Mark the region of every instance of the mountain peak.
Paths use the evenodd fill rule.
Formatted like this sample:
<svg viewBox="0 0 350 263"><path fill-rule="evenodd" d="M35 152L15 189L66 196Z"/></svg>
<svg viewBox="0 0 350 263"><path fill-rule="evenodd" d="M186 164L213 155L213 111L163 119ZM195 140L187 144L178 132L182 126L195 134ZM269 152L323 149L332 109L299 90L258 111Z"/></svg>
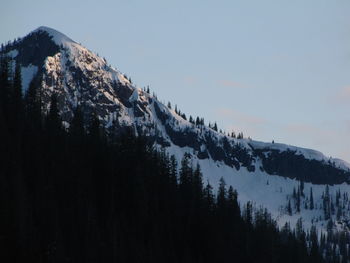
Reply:
<svg viewBox="0 0 350 263"><path fill-rule="evenodd" d="M56 44L60 46L60 45L67 46L67 44L73 43L77 43L62 33L52 28L44 26L41 26L39 27L30 33L44 32L48 33L48 35L52 37L52 39Z"/></svg>

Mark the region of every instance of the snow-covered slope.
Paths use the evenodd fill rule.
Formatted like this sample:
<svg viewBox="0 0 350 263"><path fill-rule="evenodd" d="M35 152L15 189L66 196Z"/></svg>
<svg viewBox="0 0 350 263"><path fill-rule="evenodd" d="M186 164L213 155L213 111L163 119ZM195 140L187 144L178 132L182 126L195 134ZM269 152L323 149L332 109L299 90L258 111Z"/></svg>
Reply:
<svg viewBox="0 0 350 263"><path fill-rule="evenodd" d="M106 61L60 32L47 27L40 27L25 37L7 46L0 52L11 57L22 66L24 91L28 88L30 81L38 81L45 111L49 111L51 94L57 94L60 113L67 127L77 106L81 108L86 118L95 112L109 133L117 133L130 126L136 133L145 135L158 147L163 147L180 160L186 152L191 154L192 161L201 165L205 179L216 187L220 177L237 189L242 204L250 200L257 206L267 207L281 224L287 221L295 222L299 217L304 217L306 225L316 224L325 226L324 211L323 213L325 184L330 184L329 191L334 201L336 191L341 190L341 198L336 198L344 208L338 217L339 225L347 226L347 221L350 215L347 195L350 190L348 184L350 173L350 165L344 161L327 157L317 151L283 144L259 142L248 139L240 139L227 136L212 129L200 122L189 122L144 90L136 87L118 70L108 65ZM298 211L293 189L301 188L299 180L303 180L305 184ZM310 190L312 186L315 208L310 211ZM333 211L331 216L335 218L337 213ZM287 207L291 201L291 211Z"/></svg>

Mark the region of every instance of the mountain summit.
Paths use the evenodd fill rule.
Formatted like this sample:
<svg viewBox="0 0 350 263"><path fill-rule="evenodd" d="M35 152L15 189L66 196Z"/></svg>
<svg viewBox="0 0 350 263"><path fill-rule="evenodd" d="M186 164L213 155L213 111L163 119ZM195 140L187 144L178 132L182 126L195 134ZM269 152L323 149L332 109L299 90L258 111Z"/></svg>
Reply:
<svg viewBox="0 0 350 263"><path fill-rule="evenodd" d="M202 168L205 179L217 187L220 177L224 178L226 183L236 188L242 201L251 201L257 206L267 207L278 219L280 223L297 220L283 209L300 182L305 183L305 189L313 188L315 201L322 204L322 192L326 184L331 185L330 192L334 193L339 190L349 192L350 165L344 161L327 157L318 151L277 143L264 143L245 138L226 135L217 131L217 127L210 127L204 124L204 120L198 117L187 120L186 115L162 103L146 89L139 89L122 73L109 65L107 61L56 30L46 27L40 27L26 36L2 48L0 54L8 56L21 65L23 90L25 93L32 82L39 83L43 112L49 112L52 94L57 96L59 112L65 125L68 129L75 111L79 107L86 119L93 114L97 116L108 133L118 133L131 128L135 134L146 136L155 147L163 148L170 154L174 154L179 162L187 152L194 164L199 163ZM319 217L322 212L316 211L311 214L302 207L297 216L308 215L308 221ZM305 198L301 201L305 203L309 201ZM348 219L347 213L342 219Z"/></svg>
<svg viewBox="0 0 350 263"><path fill-rule="evenodd" d="M41 26L39 27L30 33L30 34L34 34L38 33L45 32L50 36L55 43L56 45L61 46L61 45L66 46L73 44L75 44L77 43L62 33L54 29L45 26Z"/></svg>

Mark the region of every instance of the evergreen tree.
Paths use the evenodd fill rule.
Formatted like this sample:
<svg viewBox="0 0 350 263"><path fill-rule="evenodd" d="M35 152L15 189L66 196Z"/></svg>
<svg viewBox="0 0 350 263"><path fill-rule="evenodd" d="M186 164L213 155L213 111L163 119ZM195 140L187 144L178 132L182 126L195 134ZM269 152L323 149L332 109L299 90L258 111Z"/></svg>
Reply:
<svg viewBox="0 0 350 263"><path fill-rule="evenodd" d="M287 212L291 217L292 213L292 209L290 199L289 198L287 208Z"/></svg>
<svg viewBox="0 0 350 263"><path fill-rule="evenodd" d="M193 185L194 197L198 205L200 199L201 201L203 197L203 188L202 175L200 167L198 163L197 163L195 171L194 169L193 178Z"/></svg>
<svg viewBox="0 0 350 263"><path fill-rule="evenodd" d="M293 188L293 194L292 195L294 200L296 200L297 196L296 191L294 186Z"/></svg>
<svg viewBox="0 0 350 263"><path fill-rule="evenodd" d="M181 161L181 166L179 176L179 188L184 200L191 200L192 196L191 192L192 178L192 172L191 158L190 154L186 153L185 152L184 156Z"/></svg>
<svg viewBox="0 0 350 263"><path fill-rule="evenodd" d="M296 201L296 208L297 212L300 212L301 198L300 189L298 186L298 189L296 197L297 198Z"/></svg>
<svg viewBox="0 0 350 263"><path fill-rule="evenodd" d="M217 204L219 209L224 209L226 204L227 193L225 180L221 176L220 180L218 192L217 199Z"/></svg>
<svg viewBox="0 0 350 263"><path fill-rule="evenodd" d="M13 131L18 134L20 131L22 127L23 116L24 112L23 104L22 87L22 81L21 68L19 63L16 63L15 72L13 80L12 99L11 101L13 114L12 127L13 125Z"/></svg>
<svg viewBox="0 0 350 263"><path fill-rule="evenodd" d="M35 79L33 79L30 83L26 94L25 95L25 103L26 107L25 107L27 115L28 115L28 119L32 120L32 125L34 125L37 127L41 126L41 118L42 120L41 111L41 99L39 93L39 82Z"/></svg>
<svg viewBox="0 0 350 263"><path fill-rule="evenodd" d="M240 215L240 208L238 204L238 194L236 190L234 190L232 186L229 186L227 197L228 206L228 210L232 212L233 214L233 216L232 217L237 219Z"/></svg>
<svg viewBox="0 0 350 263"><path fill-rule="evenodd" d="M337 210L336 219L339 221L340 220L342 215L342 211L341 207L338 207Z"/></svg>
<svg viewBox="0 0 350 263"><path fill-rule="evenodd" d="M311 261L309 262L318 262L322 261L322 258L320 257L319 248L317 232L317 230L315 226L312 226L310 232L310 238L311 244L310 255Z"/></svg>
<svg viewBox="0 0 350 263"><path fill-rule="evenodd" d="M300 240L302 240L304 238L305 234L303 227L302 218L300 218L297 220L295 232L296 232L296 237Z"/></svg>
<svg viewBox="0 0 350 263"><path fill-rule="evenodd" d="M101 139L101 126L100 121L96 113L93 113L89 122L88 128L88 132L87 130L89 136L92 141L97 142Z"/></svg>
<svg viewBox="0 0 350 263"><path fill-rule="evenodd" d="M79 105L78 105L74 111L74 113L69 129L69 133L74 140L77 141L82 141L85 135L84 120L83 114Z"/></svg>
<svg viewBox="0 0 350 263"><path fill-rule="evenodd" d="M244 132L240 132L239 134L238 132L237 139L243 139L244 138L243 133Z"/></svg>
<svg viewBox="0 0 350 263"><path fill-rule="evenodd" d="M302 197L306 196L304 194L304 182L302 179L300 182L300 193Z"/></svg>
<svg viewBox="0 0 350 263"><path fill-rule="evenodd" d="M243 217L245 221L248 225L251 225L253 221L253 217L252 215L253 211L251 210L253 210L252 205L250 201L248 201L245 206L243 212Z"/></svg>
<svg viewBox="0 0 350 263"><path fill-rule="evenodd" d="M46 118L46 126L50 133L57 136L61 129L61 125L62 121L59 114L57 102L57 98L55 94L53 94L51 98L50 109L48 114Z"/></svg>
<svg viewBox="0 0 350 263"><path fill-rule="evenodd" d="M194 124L194 121L191 115L190 114L189 121L190 123Z"/></svg>
<svg viewBox="0 0 350 263"><path fill-rule="evenodd" d="M196 126L200 125L200 121L198 115L196 118L195 124Z"/></svg>
<svg viewBox="0 0 350 263"><path fill-rule="evenodd" d="M208 211L213 211L215 206L214 196L213 191L213 187L207 181L207 183L204 190L204 199L206 203L207 207L210 210Z"/></svg>
<svg viewBox="0 0 350 263"><path fill-rule="evenodd" d="M341 196L340 189L338 189L336 193L336 207L340 206L339 205Z"/></svg>
<svg viewBox="0 0 350 263"><path fill-rule="evenodd" d="M310 205L309 206L310 210L313 210L314 208L314 203L313 196L312 187L310 187L310 201L309 199Z"/></svg>
<svg viewBox="0 0 350 263"><path fill-rule="evenodd" d="M170 167L169 171L170 175L170 181L172 185L177 185L177 163L176 159L174 155L171 155L170 160Z"/></svg>
<svg viewBox="0 0 350 263"><path fill-rule="evenodd" d="M213 128L214 131L218 131L217 123L215 121Z"/></svg>
<svg viewBox="0 0 350 263"><path fill-rule="evenodd" d="M329 189L328 185L326 185L325 192L323 198L323 204L324 216L325 220L326 220L330 219L331 211L330 204L330 200Z"/></svg>
<svg viewBox="0 0 350 263"><path fill-rule="evenodd" d="M11 92L10 87L10 62L9 58L5 56L1 56L0 59L0 100L0 107L2 107L3 115L4 113L4 118L8 118L10 115Z"/></svg>

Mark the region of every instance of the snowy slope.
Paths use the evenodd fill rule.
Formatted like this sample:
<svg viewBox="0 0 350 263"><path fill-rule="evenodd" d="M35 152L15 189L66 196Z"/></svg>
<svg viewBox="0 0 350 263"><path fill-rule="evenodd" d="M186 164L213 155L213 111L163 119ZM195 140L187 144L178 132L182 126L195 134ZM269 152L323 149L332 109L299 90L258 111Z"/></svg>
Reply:
<svg viewBox="0 0 350 263"><path fill-rule="evenodd" d="M301 198L300 212L297 211L293 197L293 190L300 186L300 181L276 175L270 175L265 172L258 170L252 173L245 168L243 168L238 171L228 166L221 162L214 161L211 159L200 160L196 156L192 156L192 160L193 164L199 163L203 172L204 182L209 182L217 191L220 178L223 177L227 185L231 185L237 190L239 202L242 206L250 201L255 209L263 208L267 208L277 221L281 227L288 221L293 228L299 218L303 219L304 228L310 229L313 224L320 230L325 232L328 220L324 219L323 198L326 186L317 184L307 183L304 184L304 197ZM336 213L330 216L335 223L338 229L342 229L349 230L350 226L350 203L346 196L350 196L350 188L348 184L344 183L342 184L329 186L329 191L331 199L335 200L337 190L341 193L340 203L344 206L344 214L337 220ZM183 151L191 153L191 148L181 148L172 144L168 149L169 153L174 155L180 160L183 156ZM312 188L315 208L311 210L310 207L304 207L310 203L310 189ZM292 214L288 214L287 207L289 199L291 201L292 209Z"/></svg>
<svg viewBox="0 0 350 263"><path fill-rule="evenodd" d="M304 217L306 227L314 223L324 229L326 222L323 217L322 202L322 195L325 190L325 184L330 184L330 193L333 197L338 189L342 195L349 192L350 165L344 161L327 157L318 151L277 143L267 143L244 139L233 138L213 130L206 125L191 123L163 104L155 97L143 90L136 87L118 70L108 65L106 61L60 32L47 27L40 27L2 51L22 65L24 91L27 89L31 80L40 79L44 110L50 109L50 99L53 93L57 95L61 117L68 126L76 106L81 107L87 119L94 112L109 132L117 132L126 127L131 127L137 135L142 134L148 137L158 147L163 147L180 161L186 151L191 154L193 163L201 165L205 180L209 180L215 187L222 176L228 185L232 185L238 192L241 205L250 200L257 208L261 206L268 208L282 226L287 220L294 224L299 217ZM305 195L302 199L301 212L295 211L295 201L292 196L293 189L297 189L300 183L295 178L305 180ZM312 210L305 208L311 186L313 190L316 209ZM345 226L350 214L349 209L337 220ZM290 199L293 207L292 216L286 212L286 205ZM341 199L343 207L349 206L345 197Z"/></svg>

